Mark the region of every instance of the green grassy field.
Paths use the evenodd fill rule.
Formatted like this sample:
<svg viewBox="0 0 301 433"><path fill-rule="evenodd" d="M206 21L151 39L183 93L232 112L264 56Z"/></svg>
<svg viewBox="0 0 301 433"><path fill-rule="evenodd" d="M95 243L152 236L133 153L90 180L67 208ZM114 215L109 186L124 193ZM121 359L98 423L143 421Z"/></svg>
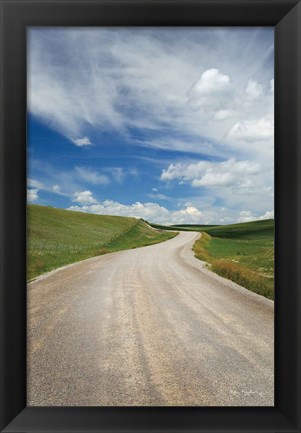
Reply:
<svg viewBox="0 0 301 433"><path fill-rule="evenodd" d="M27 259L27 279L30 280L43 273L62 266L91 257L111 252L154 244L174 237L176 233L168 233L150 228L144 221L133 218L89 214L36 205L28 205L27 212L28 226Z"/></svg>
<svg viewBox="0 0 301 433"><path fill-rule="evenodd" d="M215 226L211 227L207 226L206 232L212 236L216 237L220 237L238 239L257 239L261 238L266 239L273 239L274 235L274 220L270 219L271 220L264 220L244 223L234 224L222 226Z"/></svg>
<svg viewBox="0 0 301 433"><path fill-rule="evenodd" d="M274 299L274 220L260 221L207 228L200 239L194 244L194 250L196 257L209 263L211 269L218 274L231 280L249 289L270 299Z"/></svg>

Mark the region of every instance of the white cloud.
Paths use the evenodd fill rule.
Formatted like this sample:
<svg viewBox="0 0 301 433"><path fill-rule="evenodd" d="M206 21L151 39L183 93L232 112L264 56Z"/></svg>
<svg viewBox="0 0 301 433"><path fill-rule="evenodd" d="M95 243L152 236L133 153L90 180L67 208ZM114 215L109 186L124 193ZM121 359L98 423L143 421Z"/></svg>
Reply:
<svg viewBox="0 0 301 433"><path fill-rule="evenodd" d="M254 213L250 211L242 211L239 213L239 217L238 222L242 223L245 222L250 222L258 220L274 219L274 211L266 211L263 215L259 215Z"/></svg>
<svg viewBox="0 0 301 433"><path fill-rule="evenodd" d="M219 174L211 173L205 173L203 177L200 179L193 179L191 185L195 187L208 186L214 187L215 186L227 186L233 184L236 180L232 173L228 172L223 172L225 173L217 173Z"/></svg>
<svg viewBox="0 0 301 433"><path fill-rule="evenodd" d="M169 215L169 212L166 208L162 207L155 203L144 203L136 202L130 205L126 205L110 200L106 200L101 203L96 203L91 205L77 206L72 206L67 209L70 210L77 210L90 213L109 215L115 215L131 217L148 219L152 220L152 218L160 217Z"/></svg>
<svg viewBox="0 0 301 433"><path fill-rule="evenodd" d="M77 202L84 205L97 203L97 201L93 196L91 191L84 191L80 192L76 192L73 196L72 202Z"/></svg>
<svg viewBox="0 0 301 433"><path fill-rule="evenodd" d="M190 183L193 187L217 187L233 185L244 187L248 178L250 181L250 187L252 183L251 177L259 173L260 169L259 164L248 161L237 161L234 159L230 159L226 161L220 162L200 161L196 163L184 164L180 163L172 164L165 170L164 169L161 175L161 179L165 181L177 180L180 182Z"/></svg>
<svg viewBox="0 0 301 433"><path fill-rule="evenodd" d="M242 223L247 222L255 221L256 219L256 217L251 213L253 212L247 211L242 211L238 214L240 215L238 222Z"/></svg>
<svg viewBox="0 0 301 433"><path fill-rule="evenodd" d="M43 183L37 180L29 178L28 180L27 178L27 186L30 188L34 188L32 189L36 188L38 190L44 188L44 187Z"/></svg>
<svg viewBox="0 0 301 433"><path fill-rule="evenodd" d="M165 224L179 224L183 223L200 224L203 222L205 217L200 210L192 206L188 206L182 209L174 211L171 211L162 206L161 206L156 203L144 203L138 202L128 205L121 204L121 203L109 200L105 200L104 202L89 205L79 206L70 206L67 210L80 211L90 213L108 215L115 215L139 218L142 218L150 222L155 222Z"/></svg>
<svg viewBox="0 0 301 433"><path fill-rule="evenodd" d="M126 172L126 174L132 176L137 177L139 174L139 170L136 168L129 168Z"/></svg>
<svg viewBox="0 0 301 433"><path fill-rule="evenodd" d="M125 179L129 176L137 177L139 174L138 170L135 168L112 167L111 167L105 167L103 170L110 176L113 181L121 184L124 183Z"/></svg>
<svg viewBox="0 0 301 433"><path fill-rule="evenodd" d="M79 147L83 147L88 145L92 145L93 144L88 137L85 137L81 138L77 138L72 140L75 145Z"/></svg>
<svg viewBox="0 0 301 433"><path fill-rule="evenodd" d="M37 200L38 198L38 189L27 189L27 198L28 202L33 202Z"/></svg>
<svg viewBox="0 0 301 433"><path fill-rule="evenodd" d="M217 120L224 120L236 114L234 112L230 110L219 110L215 112L214 118Z"/></svg>
<svg viewBox="0 0 301 433"><path fill-rule="evenodd" d="M53 185L52 187L52 191L56 193L61 193L61 187L58 185Z"/></svg>
<svg viewBox="0 0 301 433"><path fill-rule="evenodd" d="M268 211L266 212L257 219L261 220L272 219L274 218L274 211L272 210L273 211Z"/></svg>
<svg viewBox="0 0 301 433"><path fill-rule="evenodd" d="M235 222L245 222L263 219L273 218L273 212L265 212L265 214L260 216L249 211L236 212L230 211L225 208L218 208L206 207L201 210L198 206L188 203L177 210L170 210L163 206L161 206L156 203L145 203L137 202L127 205L111 200L106 200L102 202L91 204L85 204L81 206L70 206L68 210L77 211L102 215L116 215L137 218L142 218L150 222L162 224L229 224Z"/></svg>
<svg viewBox="0 0 301 433"><path fill-rule="evenodd" d="M149 193L148 196L149 198L161 200L169 200L169 199L166 195L159 193Z"/></svg>
<svg viewBox="0 0 301 433"><path fill-rule="evenodd" d="M169 165L161 174L161 180L165 183L165 187L175 189L175 184L180 192L182 187L186 194L187 184L201 191L192 191L190 201L192 206L204 210L204 201L208 201L206 212L212 211L211 215L215 222L225 223L228 220L221 220L221 215L215 215L219 210L219 206L228 208L228 214L223 217L229 217L232 222L238 221L240 210L251 208L258 218L268 210L273 209L273 197L274 193L273 182L273 163L268 160L261 163L255 161L239 160L232 158L223 162L215 161L207 161L203 160L189 163L174 163ZM208 223L212 223L209 219Z"/></svg>
<svg viewBox="0 0 301 433"><path fill-rule="evenodd" d="M68 210L78 211L102 215L113 215L138 218L143 218L149 222L165 224L227 224L235 222L244 222L262 219L273 218L273 212L267 212L261 216L257 216L250 211L234 212L224 208L218 208L206 207L202 210L197 206L190 203L183 204L181 208L177 210L168 210L167 208L156 203L149 202L145 203L137 202L127 205L111 200L106 200L102 202L91 204L85 204L81 206L75 205L68 207Z"/></svg>
<svg viewBox="0 0 301 433"><path fill-rule="evenodd" d="M184 209L182 209L178 211L174 211L172 217L173 215L173 223L184 223L187 221L192 224L194 223L199 224L203 221L204 221L203 214L200 210L192 206L189 206Z"/></svg>
<svg viewBox="0 0 301 433"><path fill-rule="evenodd" d="M230 80L229 76L222 73L217 69L211 68L203 72L199 80L195 83L192 86L187 93L188 99L191 104L195 106L203 107L206 111L214 111L218 109L220 112L223 107L228 105L229 98L232 91L230 84Z"/></svg>
<svg viewBox="0 0 301 433"><path fill-rule="evenodd" d="M262 87L257 81L253 80L249 80L247 84L246 90L246 94L249 100L255 100L259 98L263 95L263 91Z"/></svg>
<svg viewBox="0 0 301 433"><path fill-rule="evenodd" d="M27 180L28 190L29 194L28 195L28 200L34 201L33 200L38 200L38 192L40 191L44 191L66 196L67 194L63 193L61 187L57 184L53 185L49 184L52 182L42 182L35 179L29 178Z"/></svg>
<svg viewBox="0 0 301 433"><path fill-rule="evenodd" d="M115 181L119 182L117 183L122 183L124 181L126 174L122 167L112 167L110 168L109 168L111 175Z"/></svg>
<svg viewBox="0 0 301 433"><path fill-rule="evenodd" d="M168 150L173 151L187 152L198 153L204 153L213 154L220 153L215 150L212 143L208 140L198 137L193 138L195 139L184 139L172 138L167 136L165 137L155 138L151 140L135 140L134 142L144 147L152 147L158 149Z"/></svg>
<svg viewBox="0 0 301 433"><path fill-rule="evenodd" d="M231 128L229 132L229 136L230 140L234 140L236 142L241 142L241 141L250 143L254 142L271 141L274 135L274 120L270 117L264 117L259 119L253 120L244 120L237 123Z"/></svg>
<svg viewBox="0 0 301 433"><path fill-rule="evenodd" d="M98 185L105 185L109 183L110 181L108 177L106 175L98 173L94 170L90 168L79 167L75 167L76 172L79 174L80 178L87 182L91 184Z"/></svg>
<svg viewBox="0 0 301 433"><path fill-rule="evenodd" d="M270 82L270 91L273 95L274 93L274 79L271 79Z"/></svg>

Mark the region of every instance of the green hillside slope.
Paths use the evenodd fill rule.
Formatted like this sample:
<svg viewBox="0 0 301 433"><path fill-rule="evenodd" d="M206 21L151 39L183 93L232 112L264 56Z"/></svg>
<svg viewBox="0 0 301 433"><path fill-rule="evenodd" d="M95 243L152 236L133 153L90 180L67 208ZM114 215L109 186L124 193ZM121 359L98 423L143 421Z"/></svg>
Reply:
<svg viewBox="0 0 301 433"><path fill-rule="evenodd" d="M175 236L175 233L166 233L160 230L155 230L151 228L143 221L133 218L115 216L95 215L36 205L28 205L27 218L28 237L27 248L28 263L27 268L27 276L29 280L43 273L61 266L105 253L148 245L164 241Z"/></svg>
<svg viewBox="0 0 301 433"><path fill-rule="evenodd" d="M231 280L257 293L272 299L274 298L274 220L260 221L207 228L200 239L194 244L194 251L196 257L209 263L212 270L218 274Z"/></svg>
<svg viewBox="0 0 301 433"><path fill-rule="evenodd" d="M274 222L273 218L268 220L263 220L251 222L211 227L206 228L205 231L212 236L219 237L241 239L259 239L257 238L273 239L274 235Z"/></svg>

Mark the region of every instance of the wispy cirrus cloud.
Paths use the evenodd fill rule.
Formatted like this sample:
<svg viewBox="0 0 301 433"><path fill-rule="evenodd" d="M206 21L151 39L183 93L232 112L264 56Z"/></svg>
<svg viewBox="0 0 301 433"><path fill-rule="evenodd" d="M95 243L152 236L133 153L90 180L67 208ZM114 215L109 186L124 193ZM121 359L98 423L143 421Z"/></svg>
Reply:
<svg viewBox="0 0 301 433"><path fill-rule="evenodd" d="M196 152L208 151L208 141L213 148L213 154L228 146L226 136L231 145L232 135L228 133L238 124L259 122L273 112L273 100L271 92L272 68L267 68L267 62L273 62L273 41L268 32L240 29L231 32L224 29L182 30L152 29L94 29L45 30L31 29L29 33L29 110L48 125L66 136L77 146L89 146L93 141L91 137L96 131L117 130L129 142L133 141L132 128L145 130L145 136L136 142L148 147L157 147ZM174 139L167 144L167 137L171 135L175 137L180 133L192 137L191 141ZM161 140L148 136L147 131L157 131L161 133ZM254 145L256 151L260 151L260 146Z"/></svg>
<svg viewBox="0 0 301 433"><path fill-rule="evenodd" d="M64 195L59 185L46 185L40 181L30 178L27 181L27 200L30 202L34 202L38 200L39 196L39 191L43 191L50 192L57 194Z"/></svg>
<svg viewBox="0 0 301 433"><path fill-rule="evenodd" d="M80 167L76 166L75 169L80 178L85 181L92 184L97 185L105 185L109 183L110 181L109 177L107 175L99 173L96 171L90 168L84 167Z"/></svg>

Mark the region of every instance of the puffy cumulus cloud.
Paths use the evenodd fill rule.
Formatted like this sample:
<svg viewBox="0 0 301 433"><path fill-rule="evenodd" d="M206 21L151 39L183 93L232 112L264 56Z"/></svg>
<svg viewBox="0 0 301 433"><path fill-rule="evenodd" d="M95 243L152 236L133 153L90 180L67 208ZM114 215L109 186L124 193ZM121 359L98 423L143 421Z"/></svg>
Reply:
<svg viewBox="0 0 301 433"><path fill-rule="evenodd" d="M188 221L191 223L198 223L204 219L203 213L198 209L192 206L189 206L184 209L182 209L178 211L174 211L173 214L173 220L176 220L177 223L185 223L183 222Z"/></svg>
<svg viewBox="0 0 301 433"><path fill-rule="evenodd" d="M38 200L39 196L38 194L41 189L45 189L45 187L42 182L39 181L35 179L29 178L27 180L27 201L29 202L33 202L37 200Z"/></svg>
<svg viewBox="0 0 301 433"><path fill-rule="evenodd" d="M243 187L248 186L250 187L252 183L251 177L259 173L260 169L260 165L254 162L244 161L238 161L233 158L223 162L218 162L200 161L196 163L186 164L179 163L170 165L167 169L162 171L161 179L165 181L177 180L181 183L188 183L195 187L218 187L234 185Z"/></svg>
<svg viewBox="0 0 301 433"><path fill-rule="evenodd" d="M241 211L239 214L238 222L242 223L245 222L250 222L258 220L274 219L274 212L273 210L271 211L267 211L262 215L254 214L253 212L249 211Z"/></svg>
<svg viewBox="0 0 301 433"><path fill-rule="evenodd" d="M100 203L90 204L79 206L70 206L67 210L80 211L90 213L106 215L117 215L138 218L142 218L150 222L153 222L165 224L173 224L188 223L195 224L204 222L206 217L199 209L190 205L178 210L169 210L166 208L155 203L146 203L136 202L132 204L126 205L110 200L106 200Z"/></svg>
<svg viewBox="0 0 301 433"><path fill-rule="evenodd" d="M211 68L212 69L205 70L198 81L192 85L192 87L188 90L187 94L189 102L193 105L203 107L207 110L212 110L218 108L220 109L227 105L228 100L232 90L230 84L230 80L229 76L222 73L217 69Z"/></svg>
<svg viewBox="0 0 301 433"><path fill-rule="evenodd" d="M262 87L257 81L253 80L249 80L247 84L246 91L245 90L248 99L253 100L255 100L259 98L263 95L263 91Z"/></svg>
<svg viewBox="0 0 301 433"><path fill-rule="evenodd" d="M123 204L119 202L111 200L106 200L101 202L97 202L92 204L74 205L67 208L69 210L102 215L112 215L139 218L143 218L149 222L164 224L226 224L237 222L245 222L263 219L273 218L273 211L267 211L262 214L249 211L237 211L221 207L214 207L206 205L203 199L204 209L200 210L200 206L191 202L183 203L179 203L179 209L170 210L165 207L153 202L144 202L146 203L137 202L130 204Z"/></svg>
<svg viewBox="0 0 301 433"><path fill-rule="evenodd" d="M273 211L268 211L266 212L257 219L261 219L259 220L273 219L274 217L274 211L272 210Z"/></svg>
<svg viewBox="0 0 301 433"><path fill-rule="evenodd" d="M199 161L188 163L178 163L170 164L161 174L161 179L165 186L172 189L176 186L180 190L187 191L187 185L193 187L190 200L191 205L204 211L206 210L206 216L212 211L208 220L208 224L213 223L218 223L237 222L241 217L238 211L252 209L257 219L268 210L273 209L274 202L273 173L273 164L262 160L262 164L254 161L230 159L222 162L212 161ZM221 212L218 206L227 208L227 214ZM204 205L207 200L209 205Z"/></svg>
<svg viewBox="0 0 301 433"><path fill-rule="evenodd" d="M273 145L274 129L274 119L269 116L253 120L243 120L233 125L229 132L228 138L235 141L239 143L244 142L250 143L255 142L260 142L262 147L264 141L268 141Z"/></svg>
<svg viewBox="0 0 301 433"><path fill-rule="evenodd" d="M78 192L74 193L72 200L73 202L77 202L84 205L97 203L97 200L93 197L92 192L87 190L87 191Z"/></svg>
<svg viewBox="0 0 301 433"><path fill-rule="evenodd" d="M241 211L239 214L239 218L238 222L242 223L244 222L248 222L255 221L256 219L252 212L248 211Z"/></svg>
<svg viewBox="0 0 301 433"><path fill-rule="evenodd" d="M160 221L161 219L169 215L169 211L165 208L155 203L144 203L136 202L130 205L126 205L110 200L106 200L102 202L90 205L78 206L72 206L67 209L91 213L107 215L115 215L131 217L140 218L152 220L152 219L157 220L158 217Z"/></svg>
<svg viewBox="0 0 301 433"><path fill-rule="evenodd" d="M80 178L85 181L92 184L97 185L105 185L109 183L109 179L107 175L101 174L90 168L80 167L75 167L75 169Z"/></svg>
<svg viewBox="0 0 301 433"><path fill-rule="evenodd" d="M56 193L61 193L61 187L58 185L53 185L52 187L52 191Z"/></svg>
<svg viewBox="0 0 301 433"><path fill-rule="evenodd" d="M27 201L29 202L33 202L37 200L38 198L38 189L27 189Z"/></svg>
<svg viewBox="0 0 301 433"><path fill-rule="evenodd" d="M88 137L85 137L81 138L77 138L72 140L75 145L79 147L82 147L86 146L91 145L93 144Z"/></svg>

